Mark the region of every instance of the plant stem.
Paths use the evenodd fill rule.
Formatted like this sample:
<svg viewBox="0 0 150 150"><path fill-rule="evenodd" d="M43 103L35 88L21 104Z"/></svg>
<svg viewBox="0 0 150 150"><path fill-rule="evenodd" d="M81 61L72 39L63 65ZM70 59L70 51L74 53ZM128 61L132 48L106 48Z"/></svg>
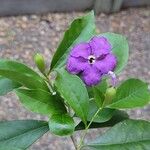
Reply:
<svg viewBox="0 0 150 150"><path fill-rule="evenodd" d="M53 87L52 87L50 82L48 82L48 87L52 95L56 95L56 93L53 89Z"/></svg>
<svg viewBox="0 0 150 150"><path fill-rule="evenodd" d="M95 118L102 109L102 108L103 107L99 108L92 118L90 122L86 128L85 129L82 137L81 138L79 145L77 146L77 150L80 150L82 146L83 142L84 139L87 133L90 126L94 120Z"/></svg>
<svg viewBox="0 0 150 150"><path fill-rule="evenodd" d="M47 73L48 77L51 72L51 69L49 69Z"/></svg>
<svg viewBox="0 0 150 150"><path fill-rule="evenodd" d="M70 137L75 148L75 150L77 150L77 146L74 138L72 134Z"/></svg>
<svg viewBox="0 0 150 150"><path fill-rule="evenodd" d="M52 95L55 95L56 93L53 89L53 88L50 81L48 77L44 72L43 74L46 79L45 79L48 84L49 89Z"/></svg>

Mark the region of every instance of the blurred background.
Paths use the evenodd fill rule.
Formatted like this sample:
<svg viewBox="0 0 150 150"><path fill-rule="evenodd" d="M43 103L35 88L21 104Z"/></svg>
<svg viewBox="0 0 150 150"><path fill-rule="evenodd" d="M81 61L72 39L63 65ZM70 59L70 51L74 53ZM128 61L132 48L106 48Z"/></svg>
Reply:
<svg viewBox="0 0 150 150"><path fill-rule="evenodd" d="M4 0L0 0L0 58L8 58L15 59L28 64L33 67L35 67L34 63L32 59L35 52L42 52L46 59L48 64L50 63L52 56L56 49L59 42L63 38L63 33L69 25L71 21L75 18L83 15L90 10L94 9L96 16L96 20L97 32L113 32L122 34L126 36L129 42L130 52L129 62L126 68L118 77L120 81L130 77L136 77L142 79L150 84L150 0L73 0ZM30 112L23 107L18 100L18 98L12 93L10 93L5 96L0 96L0 120L30 119L47 119L47 118ZM49 133L47 134L30 148L30 150L74 150L71 140L68 138L59 138ZM128 111L131 115L132 118L150 119L150 107L145 107L145 108ZM102 130L93 130L93 134L89 133L87 139L96 135L94 134L103 132L103 128ZM76 138L78 139L78 132Z"/></svg>

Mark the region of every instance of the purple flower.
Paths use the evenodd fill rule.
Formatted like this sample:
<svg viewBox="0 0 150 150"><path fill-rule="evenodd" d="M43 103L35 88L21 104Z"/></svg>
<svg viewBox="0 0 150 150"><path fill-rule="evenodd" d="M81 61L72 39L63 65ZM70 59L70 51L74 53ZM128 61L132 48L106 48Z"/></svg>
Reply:
<svg viewBox="0 0 150 150"><path fill-rule="evenodd" d="M72 74L80 74L82 79L85 83L86 85L90 86L95 85L99 83L103 75L108 74L109 71L113 71L117 63L117 61L116 57L112 54L111 49L111 45L105 37L94 37L88 42L83 42L74 46L72 49L68 58L66 67L67 71L71 73Z"/></svg>

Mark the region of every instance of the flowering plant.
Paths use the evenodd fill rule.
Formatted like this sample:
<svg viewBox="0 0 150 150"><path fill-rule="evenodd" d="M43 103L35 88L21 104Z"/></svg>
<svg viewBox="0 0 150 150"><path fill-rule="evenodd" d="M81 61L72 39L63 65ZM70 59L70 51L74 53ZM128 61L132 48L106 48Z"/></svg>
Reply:
<svg viewBox="0 0 150 150"><path fill-rule="evenodd" d="M47 70L43 56L40 53L35 55L34 60L39 70L39 73L21 63L12 60L0 59L0 95L4 95L13 90L19 98L22 104L30 110L34 112L48 116L49 120L47 121L43 120L26 120L4 121L0 121L0 150L25 150L45 133L50 132L59 136L70 136L76 150L86 149L101 150L127 150L125 149L134 150L150 150L150 123L149 121L129 119L129 115L124 110L138 107L142 107L148 104L150 100L150 93L148 90L148 84L138 79L129 79L120 83L117 82L117 76L123 69L127 63L129 50L126 38L121 35L113 33L104 33L97 35L95 31L94 14L95 13L91 12L85 16L74 20L68 30L65 32L64 36L53 57L50 67ZM88 131L93 128L104 128L106 127L110 127L110 129L100 136L95 139L88 142L83 142ZM76 141L73 134L74 132L82 129L80 141Z"/></svg>

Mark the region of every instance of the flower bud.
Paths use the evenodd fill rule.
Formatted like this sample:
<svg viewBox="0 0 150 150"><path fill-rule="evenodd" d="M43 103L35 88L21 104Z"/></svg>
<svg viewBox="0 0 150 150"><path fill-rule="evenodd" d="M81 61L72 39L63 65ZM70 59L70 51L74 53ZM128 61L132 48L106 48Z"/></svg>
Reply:
<svg viewBox="0 0 150 150"><path fill-rule="evenodd" d="M44 58L41 54L37 53L34 57L35 64L36 64L39 70L43 73L44 73L45 69L45 63Z"/></svg>
<svg viewBox="0 0 150 150"><path fill-rule="evenodd" d="M111 87L106 90L104 104L105 106L111 103L113 99L116 95L116 89L113 87Z"/></svg>

